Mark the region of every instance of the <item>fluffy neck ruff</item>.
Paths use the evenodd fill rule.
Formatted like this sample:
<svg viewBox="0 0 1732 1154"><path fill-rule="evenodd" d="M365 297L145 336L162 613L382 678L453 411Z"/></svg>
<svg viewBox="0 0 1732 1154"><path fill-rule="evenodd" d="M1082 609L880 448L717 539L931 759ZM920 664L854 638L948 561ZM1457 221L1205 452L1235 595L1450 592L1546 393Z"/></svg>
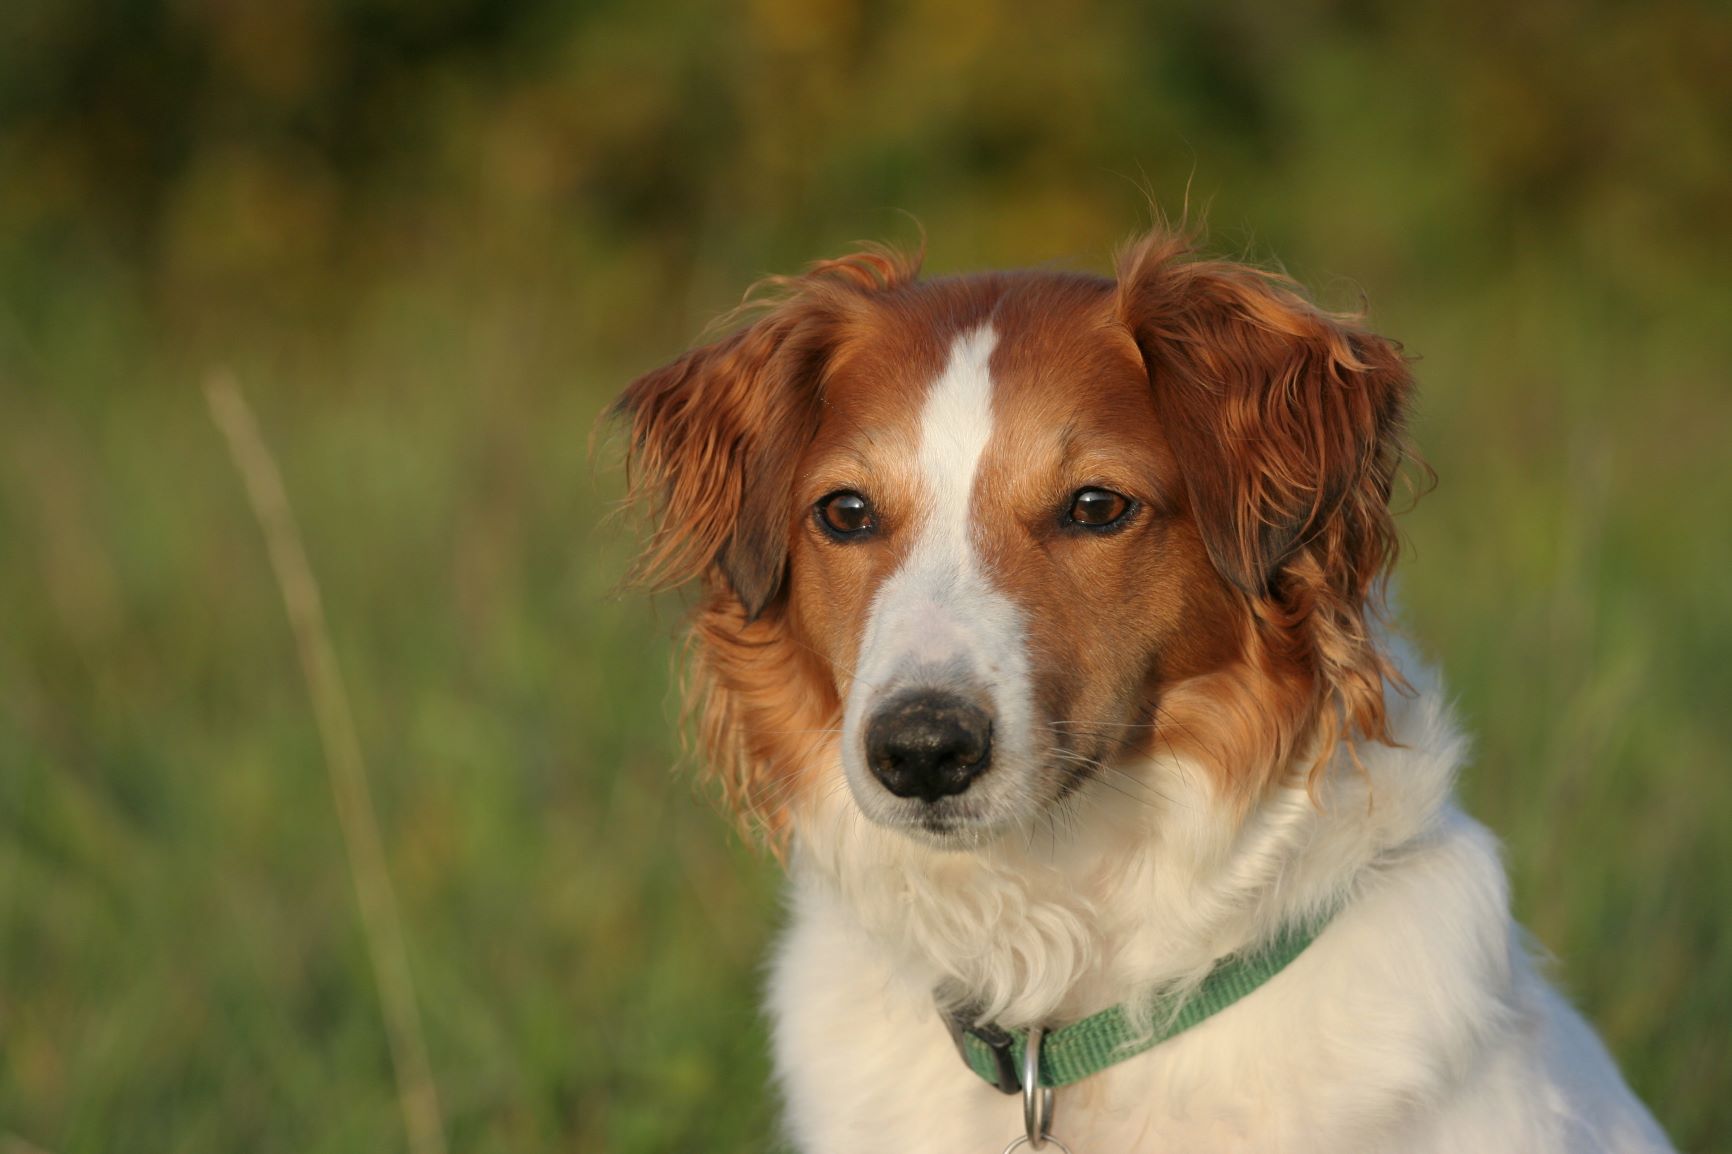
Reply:
<svg viewBox="0 0 1732 1154"><path fill-rule="evenodd" d="M1356 890L1428 838L1442 818L1465 746L1433 677L1410 660L1401 662L1414 692L1387 694L1392 745L1360 742L1357 765L1343 747L1309 791L1301 784L1274 788L1246 815L1213 787L1210 776L1180 759L1156 758L1093 782L1040 824L969 851L938 851L865 821L839 783L796 820L792 869L799 900L826 903L893 955L895 971L924 992L942 989L989 1020L1014 1027L1071 1020L1113 1004L1136 1003L1149 988L1198 982L1220 957L1264 942L1285 925L1353 900Z"/></svg>

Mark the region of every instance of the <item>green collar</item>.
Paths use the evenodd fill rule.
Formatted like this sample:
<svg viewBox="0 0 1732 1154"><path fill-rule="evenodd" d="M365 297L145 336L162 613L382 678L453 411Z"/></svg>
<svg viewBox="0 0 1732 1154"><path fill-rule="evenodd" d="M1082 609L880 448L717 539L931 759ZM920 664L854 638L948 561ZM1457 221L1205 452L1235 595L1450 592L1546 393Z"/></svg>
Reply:
<svg viewBox="0 0 1732 1154"><path fill-rule="evenodd" d="M1149 999L1140 1028L1122 1006L1115 1006L1061 1028L1048 1030L1039 1046L1039 1082L1049 1089L1069 1085L1144 1052L1219 1013L1262 986L1300 955L1329 921L1328 916L1314 923L1286 928L1261 951L1222 959L1195 990L1181 997L1157 992ZM1006 1030L991 1024L971 1023L964 1013L942 1011L964 1062L981 1078L1007 1094L1021 1092L1020 1077L1028 1039L1028 1030Z"/></svg>

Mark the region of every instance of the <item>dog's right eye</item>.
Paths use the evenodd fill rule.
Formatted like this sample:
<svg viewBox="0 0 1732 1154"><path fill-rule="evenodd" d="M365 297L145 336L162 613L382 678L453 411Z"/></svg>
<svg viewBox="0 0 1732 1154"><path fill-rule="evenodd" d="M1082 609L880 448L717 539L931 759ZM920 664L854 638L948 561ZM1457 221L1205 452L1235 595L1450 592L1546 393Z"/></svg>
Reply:
<svg viewBox="0 0 1732 1154"><path fill-rule="evenodd" d="M1109 530L1119 527L1135 509L1135 502L1120 493L1096 487L1087 487L1074 494L1067 518L1070 524L1094 530Z"/></svg>
<svg viewBox="0 0 1732 1154"><path fill-rule="evenodd" d="M819 525L833 538L847 540L867 536L876 528L876 516L870 503L863 495L853 491L838 491L821 498L816 504L814 510Z"/></svg>

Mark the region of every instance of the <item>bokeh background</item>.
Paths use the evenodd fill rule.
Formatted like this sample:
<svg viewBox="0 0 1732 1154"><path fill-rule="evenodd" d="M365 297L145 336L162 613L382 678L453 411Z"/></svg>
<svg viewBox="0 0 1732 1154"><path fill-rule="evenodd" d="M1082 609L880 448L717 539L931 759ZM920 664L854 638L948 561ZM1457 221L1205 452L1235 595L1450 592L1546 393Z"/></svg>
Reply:
<svg viewBox="0 0 1732 1154"><path fill-rule="evenodd" d="M6 0L0 7L0 1151L386 1151L406 1148L385 1031L313 718L261 537L199 389L221 367L253 401L302 523L366 753L450 1146L458 1151L748 1151L776 1141L756 989L778 913L775 864L745 847L676 765L669 666L681 605L614 593L632 541L605 517L620 488L610 454L586 449L595 415L625 380L677 353L751 281L873 238L913 244L924 226L933 272L1052 261L1105 271L1114 245L1148 221L1146 197L1208 221L1216 250L1283 265L1338 308L1369 302L1373 323L1421 358L1418 437L1441 482L1405 519L1404 621L1450 678L1478 745L1462 791L1506 840L1518 911L1654 1109L1685 1149L1732 1150L1732 468L1732 10L1714 0L1629 5L1481 0L1013 4L1000 0L506 3L490 0Z"/></svg>

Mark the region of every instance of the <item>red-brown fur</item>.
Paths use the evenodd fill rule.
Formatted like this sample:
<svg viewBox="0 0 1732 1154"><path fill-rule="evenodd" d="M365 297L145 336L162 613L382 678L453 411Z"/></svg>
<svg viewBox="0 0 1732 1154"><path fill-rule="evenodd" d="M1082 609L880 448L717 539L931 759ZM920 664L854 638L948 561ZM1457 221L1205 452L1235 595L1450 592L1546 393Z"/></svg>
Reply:
<svg viewBox="0 0 1732 1154"><path fill-rule="evenodd" d="M1316 748L1312 767L1344 736L1388 740L1382 685L1400 679L1378 648L1370 618L1380 607L1383 582L1396 557L1399 542L1388 505L1395 475L1407 451L1401 431L1413 384L1399 347L1309 303L1289 280L1234 263L1190 260L1191 247L1180 238L1156 233L1129 248L1119 264L1120 307L1145 354L1166 433L1185 462L1197 517L1217 566L1245 595L1250 612L1243 672L1216 683L1203 708L1218 711L1230 703L1244 717L1238 736L1239 764L1276 771L1309 740Z"/></svg>
<svg viewBox="0 0 1732 1154"><path fill-rule="evenodd" d="M1381 686L1395 676L1377 647L1369 619L1397 544L1386 501L1402 452L1399 423L1412 384L1395 346L1311 305L1285 280L1238 264L1197 260L1187 239L1158 231L1126 249L1117 281L1042 272L919 282L916 263L874 249L774 283L775 299L755 323L631 384L617 407L630 418L631 498L654 508L657 526L638 571L655 584L703 581L691 632L692 703L708 767L735 811L777 835L835 736L871 595L900 559L897 519L915 516L912 483L888 464L911 443L922 394L958 333L990 317L1002 339L992 358L998 442L980 467L981 553L998 586L1027 610L1037 698L1067 763L1110 761L1158 746L1183 751L1213 767L1225 792L1247 804L1283 772L1308 770L1341 737L1387 738ZM1077 485L1106 484L1145 503L1136 531L1087 540L1065 535L1050 514ZM881 549L827 548L808 513L823 493L870 483L885 527Z"/></svg>

